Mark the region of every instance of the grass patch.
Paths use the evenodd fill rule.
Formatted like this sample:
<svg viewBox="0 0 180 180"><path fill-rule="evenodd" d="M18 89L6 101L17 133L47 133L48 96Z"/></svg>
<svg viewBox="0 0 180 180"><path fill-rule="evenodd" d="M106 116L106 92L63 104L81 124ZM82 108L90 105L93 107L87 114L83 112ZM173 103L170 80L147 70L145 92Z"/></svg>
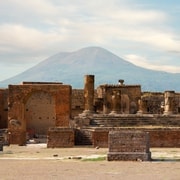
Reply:
<svg viewBox="0 0 180 180"><path fill-rule="evenodd" d="M84 161L92 161L93 162L102 161L106 160L106 157L98 157L96 158L88 158L81 160Z"/></svg>

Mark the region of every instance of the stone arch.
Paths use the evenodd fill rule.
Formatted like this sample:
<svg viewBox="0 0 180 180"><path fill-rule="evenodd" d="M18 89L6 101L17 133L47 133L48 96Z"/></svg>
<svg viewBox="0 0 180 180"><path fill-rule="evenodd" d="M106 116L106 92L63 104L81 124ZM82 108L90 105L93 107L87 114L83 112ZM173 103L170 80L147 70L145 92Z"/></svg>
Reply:
<svg viewBox="0 0 180 180"><path fill-rule="evenodd" d="M46 135L47 133L48 128L51 127L55 126L56 115L55 108L55 98L50 93L43 91L32 91L26 98L24 106L24 118L26 122L26 129L29 134L30 137L32 137L40 135Z"/></svg>

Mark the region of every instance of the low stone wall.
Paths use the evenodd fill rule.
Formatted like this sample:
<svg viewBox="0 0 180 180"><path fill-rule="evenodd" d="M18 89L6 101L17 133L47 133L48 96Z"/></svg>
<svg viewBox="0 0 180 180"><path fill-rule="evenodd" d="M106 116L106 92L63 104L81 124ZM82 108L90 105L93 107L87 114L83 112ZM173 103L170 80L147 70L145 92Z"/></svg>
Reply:
<svg viewBox="0 0 180 180"><path fill-rule="evenodd" d="M96 147L107 148L108 146L108 138L109 130L101 129L97 129L93 131L92 134L92 143L94 147Z"/></svg>
<svg viewBox="0 0 180 180"><path fill-rule="evenodd" d="M48 130L47 147L48 148L58 148L73 147L74 145L74 130L71 128L53 127L55 128L51 128Z"/></svg>
<svg viewBox="0 0 180 180"><path fill-rule="evenodd" d="M92 143L94 147L108 147L108 137L109 131L113 130L116 131L116 130L119 131L126 130L124 131L133 130L131 131L141 130L145 132L149 132L150 142L150 147L165 147L176 148L174 147L180 148L180 128L96 128L92 133Z"/></svg>
<svg viewBox="0 0 180 180"><path fill-rule="evenodd" d="M180 129L155 129L151 130L148 130L148 131L150 135L150 146L153 147L171 147L175 148L175 147L179 148L180 146Z"/></svg>
<svg viewBox="0 0 180 180"><path fill-rule="evenodd" d="M127 161L136 161L138 160L143 161L147 161L151 160L151 154L149 150L149 133L143 131L139 131L129 130L127 131L110 131L109 134L109 140L108 144L109 150L107 157L108 161L122 161L120 160Z"/></svg>

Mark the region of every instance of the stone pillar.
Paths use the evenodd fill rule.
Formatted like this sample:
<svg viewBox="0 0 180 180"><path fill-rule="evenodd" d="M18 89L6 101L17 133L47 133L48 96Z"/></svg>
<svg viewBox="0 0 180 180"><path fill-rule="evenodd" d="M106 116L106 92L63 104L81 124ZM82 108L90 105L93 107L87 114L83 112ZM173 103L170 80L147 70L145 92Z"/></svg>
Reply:
<svg viewBox="0 0 180 180"><path fill-rule="evenodd" d="M138 102L138 109L137 114L142 114L147 113L147 107L145 106L147 106L145 101L144 101L141 99L139 99Z"/></svg>
<svg viewBox="0 0 180 180"><path fill-rule="evenodd" d="M174 105L175 99L175 92L173 91L165 91L164 94L164 99L165 97L164 101L165 99L164 110L164 114L167 115L173 114L175 111L175 103Z"/></svg>
<svg viewBox="0 0 180 180"><path fill-rule="evenodd" d="M109 111L108 107L107 94L107 89L108 88L104 87L103 92L103 102L104 100L103 105L103 114L108 114L108 109Z"/></svg>
<svg viewBox="0 0 180 180"><path fill-rule="evenodd" d="M84 114L90 114L94 113L94 107L93 103L94 101L94 75L85 75L84 80L84 97L85 109L83 113Z"/></svg>

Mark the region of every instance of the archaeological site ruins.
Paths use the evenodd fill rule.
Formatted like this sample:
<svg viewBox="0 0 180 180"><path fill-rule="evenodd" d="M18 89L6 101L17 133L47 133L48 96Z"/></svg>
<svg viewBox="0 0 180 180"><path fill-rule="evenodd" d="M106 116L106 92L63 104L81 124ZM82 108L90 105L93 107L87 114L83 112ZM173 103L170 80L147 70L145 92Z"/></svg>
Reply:
<svg viewBox="0 0 180 180"><path fill-rule="evenodd" d="M9 85L7 89L0 89L0 122L1 146L7 144L12 144L25 145L31 142L36 143L43 142L47 143L47 148L55 148L72 147L78 145L88 145L94 147L109 147L108 160L150 160L151 154L149 150L150 147L180 147L180 92L175 92L171 89L164 92L141 92L141 85L128 85L121 79L115 84L104 84L100 85L96 88L94 87L95 75L84 75L84 89L72 89L72 85L66 85L62 83L52 82L24 82L19 85Z"/></svg>

